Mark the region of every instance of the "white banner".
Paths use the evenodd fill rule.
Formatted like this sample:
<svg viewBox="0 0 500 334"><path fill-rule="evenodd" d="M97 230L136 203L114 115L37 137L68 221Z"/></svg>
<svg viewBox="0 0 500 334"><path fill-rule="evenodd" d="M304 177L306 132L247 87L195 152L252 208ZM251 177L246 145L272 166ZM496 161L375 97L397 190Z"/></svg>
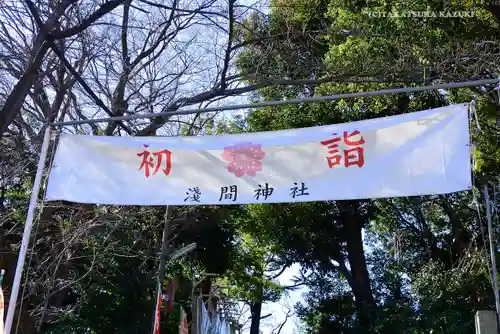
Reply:
<svg viewBox="0 0 500 334"><path fill-rule="evenodd" d="M431 110L350 123L272 132L190 137L143 137L61 136L49 179L46 199L86 203L126 205L211 205L319 201L376 198L449 193L471 188L471 173L468 122L468 104L461 104Z"/></svg>

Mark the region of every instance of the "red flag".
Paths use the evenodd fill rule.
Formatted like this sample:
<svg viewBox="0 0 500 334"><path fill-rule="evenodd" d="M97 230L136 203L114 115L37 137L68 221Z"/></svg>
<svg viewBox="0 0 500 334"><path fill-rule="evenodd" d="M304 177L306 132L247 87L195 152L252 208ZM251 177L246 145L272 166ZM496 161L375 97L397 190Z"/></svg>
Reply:
<svg viewBox="0 0 500 334"><path fill-rule="evenodd" d="M165 301L166 301L165 310L167 312L172 312L174 308L175 298L175 294L178 286L178 282L177 279L176 279L169 281L166 288Z"/></svg>
<svg viewBox="0 0 500 334"><path fill-rule="evenodd" d="M160 315L162 300L161 287L160 285L158 286L157 303L156 309L155 322L154 333L156 334L160 334Z"/></svg>

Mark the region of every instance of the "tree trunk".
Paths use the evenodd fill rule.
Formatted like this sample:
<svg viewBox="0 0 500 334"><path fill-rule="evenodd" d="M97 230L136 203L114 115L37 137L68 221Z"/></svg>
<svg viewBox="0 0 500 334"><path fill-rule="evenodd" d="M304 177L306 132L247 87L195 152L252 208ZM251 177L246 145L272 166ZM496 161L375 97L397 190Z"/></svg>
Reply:
<svg viewBox="0 0 500 334"><path fill-rule="evenodd" d="M250 306L251 316L251 321L250 334L259 334L261 315L262 311L263 297L263 284L261 280L257 285L256 295L256 299L252 301ZM256 272L257 276L263 278L264 273L263 268L259 267Z"/></svg>
<svg viewBox="0 0 500 334"><path fill-rule="evenodd" d="M8 127L16 117L31 87L36 80L42 65L42 61L48 51L48 48L47 44L43 43L38 50L37 54L33 61L28 66L19 80L15 85L12 91L8 96L0 113L0 139L2 134L7 131Z"/></svg>
<svg viewBox="0 0 500 334"><path fill-rule="evenodd" d="M462 258L469 247L471 238L469 233L462 223L460 216L459 216L450 202L443 196L441 199L441 205L444 211L449 218L452 226L452 230L453 240L451 247L451 257L452 263L450 264L450 268L454 267Z"/></svg>
<svg viewBox="0 0 500 334"><path fill-rule="evenodd" d="M251 323L250 334L259 334L260 325L260 321L262 308L262 302L260 301L256 301L251 304Z"/></svg>
<svg viewBox="0 0 500 334"><path fill-rule="evenodd" d="M369 332L372 330L375 318L375 303L372 291L363 247L362 232L363 225L362 218L356 212L357 204L352 202L343 201L339 203L340 214L342 219L344 231L346 238L348 254L347 258L349 262L352 278L352 288L355 299L356 306L359 316L359 322L363 330Z"/></svg>

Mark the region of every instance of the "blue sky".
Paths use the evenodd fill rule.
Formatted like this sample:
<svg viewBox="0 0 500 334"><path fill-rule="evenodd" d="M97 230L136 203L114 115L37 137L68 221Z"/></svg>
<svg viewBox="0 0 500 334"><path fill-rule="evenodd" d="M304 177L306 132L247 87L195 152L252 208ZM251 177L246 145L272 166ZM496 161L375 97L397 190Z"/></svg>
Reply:
<svg viewBox="0 0 500 334"><path fill-rule="evenodd" d="M298 302L302 301L302 294L308 290L304 287L300 287L299 289L289 292L287 297L286 294L279 303L271 303L265 306L262 314L264 315L273 312L272 323L265 323L261 327L263 334L273 334L272 329L284 321L287 312L286 308L283 304L285 303L293 309L294 305ZM299 275L300 266L296 264L284 272L279 278L280 283L284 285L290 285L294 284L292 281L293 277ZM298 320L297 316L293 316L288 319L280 334L294 334Z"/></svg>
<svg viewBox="0 0 500 334"><path fill-rule="evenodd" d="M273 329L279 326L286 318L288 310L294 311L294 305L298 302L302 301L302 294L308 290L303 287L301 287L284 295L279 302L273 303L268 303L264 304L261 315L264 316L271 313L273 315L266 318L261 321L260 328L262 334L276 334L276 331L273 333ZM283 272L283 273L278 279L281 284L286 285L290 285L294 284L293 277L299 275L300 266L295 264ZM293 314L286 322L281 331L280 334L299 334L296 330L297 328L298 318ZM249 332L250 321L247 322L242 330L242 334L248 334ZM247 313L243 319L250 317L250 314L247 310Z"/></svg>

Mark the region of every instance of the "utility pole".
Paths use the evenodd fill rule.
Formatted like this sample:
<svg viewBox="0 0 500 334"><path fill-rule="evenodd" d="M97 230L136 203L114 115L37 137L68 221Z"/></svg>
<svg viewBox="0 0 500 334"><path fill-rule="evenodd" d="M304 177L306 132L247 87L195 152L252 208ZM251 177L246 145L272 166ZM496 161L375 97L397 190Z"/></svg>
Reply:
<svg viewBox="0 0 500 334"><path fill-rule="evenodd" d="M158 314L159 310L161 306L163 293L163 282L165 278L166 263L171 260L179 258L183 256L196 248L196 243L192 243L186 246L176 250L174 252L170 252L170 245L169 241L170 229L170 225L172 221L172 206L167 206L164 218L164 227L162 237L162 246L160 256L160 260L158 280L157 287L157 293L154 311L154 316L152 328L152 333L155 334L157 329L160 325L160 318Z"/></svg>
<svg viewBox="0 0 500 334"><path fill-rule="evenodd" d="M157 317L157 311L160 306L161 302L163 286L162 285L165 275L165 267L166 259L169 255L169 245L168 241L169 233L169 225L170 219L172 215L172 206L167 206L164 218L164 226L162 238L162 248L161 250L158 283L157 294L154 312L153 311L154 316L152 329L152 333L154 334L156 329L159 325L159 317Z"/></svg>
<svg viewBox="0 0 500 334"><path fill-rule="evenodd" d="M199 324L198 326L199 321L198 294L196 293L196 289L193 285L192 292L192 297L191 295L192 300L191 311L192 316L191 325L191 333L194 334L199 334Z"/></svg>
<svg viewBox="0 0 500 334"><path fill-rule="evenodd" d="M170 249L168 240L169 236L169 227L170 221L172 214L172 206L167 206L165 215L163 235L162 238L162 248L160 261L159 274L159 282L161 286L165 276L166 261L169 256Z"/></svg>

